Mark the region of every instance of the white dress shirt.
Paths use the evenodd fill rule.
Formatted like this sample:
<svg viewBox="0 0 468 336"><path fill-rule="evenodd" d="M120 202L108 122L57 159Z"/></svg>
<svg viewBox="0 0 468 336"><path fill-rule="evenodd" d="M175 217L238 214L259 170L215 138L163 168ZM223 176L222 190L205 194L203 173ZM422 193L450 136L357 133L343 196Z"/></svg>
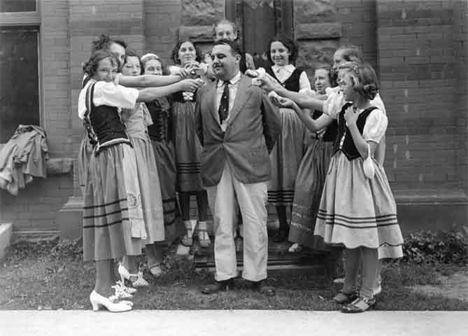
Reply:
<svg viewBox="0 0 468 336"><path fill-rule="evenodd" d="M241 72L239 71L229 82L228 89L229 87L229 104L228 115L221 125L222 130L225 131L227 126L227 122L229 121L230 117L230 113L234 104L239 84L241 77ZM216 87L216 110L218 113L222 95L224 90L224 81L218 80ZM217 112L217 118L219 123L219 115Z"/></svg>

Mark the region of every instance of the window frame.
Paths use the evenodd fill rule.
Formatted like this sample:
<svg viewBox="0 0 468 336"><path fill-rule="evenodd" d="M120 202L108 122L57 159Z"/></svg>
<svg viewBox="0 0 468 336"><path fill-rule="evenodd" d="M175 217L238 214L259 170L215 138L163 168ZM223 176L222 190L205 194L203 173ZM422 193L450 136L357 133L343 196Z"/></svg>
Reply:
<svg viewBox="0 0 468 336"><path fill-rule="evenodd" d="M42 56L42 41L43 41L41 25L42 20L41 17L41 1L36 0L36 11L24 12L0 12L0 29L12 27L37 27L37 56L38 62L37 66L38 72L38 87L37 87L39 99L39 104L38 109L40 126L44 129L45 118L43 114L44 108L44 103L43 99L44 95L43 88L43 79ZM6 143L0 143L0 147L5 144Z"/></svg>

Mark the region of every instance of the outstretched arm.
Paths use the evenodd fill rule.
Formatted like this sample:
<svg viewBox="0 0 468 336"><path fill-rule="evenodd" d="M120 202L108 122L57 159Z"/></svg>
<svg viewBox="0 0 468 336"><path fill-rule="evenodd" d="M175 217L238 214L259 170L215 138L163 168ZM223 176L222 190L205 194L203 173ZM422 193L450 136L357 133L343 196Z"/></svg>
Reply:
<svg viewBox="0 0 468 336"><path fill-rule="evenodd" d="M139 95L136 102L147 102L152 101L158 98L164 97L176 92L183 91L189 91L193 92L200 87L203 83L203 81L199 79L185 79L185 80L169 85L161 87L153 88L146 88L139 91Z"/></svg>
<svg viewBox="0 0 468 336"><path fill-rule="evenodd" d="M164 86L176 83L182 80L182 76L176 75L163 76L151 75L143 75L139 76L119 76L118 80L118 84L128 87L134 87L138 88L143 87L157 87Z"/></svg>

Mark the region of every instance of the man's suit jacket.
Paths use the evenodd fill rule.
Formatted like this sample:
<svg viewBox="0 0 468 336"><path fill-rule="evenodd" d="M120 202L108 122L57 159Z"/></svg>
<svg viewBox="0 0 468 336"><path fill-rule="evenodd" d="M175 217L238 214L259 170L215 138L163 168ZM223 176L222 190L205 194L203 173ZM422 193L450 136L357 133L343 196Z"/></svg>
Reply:
<svg viewBox="0 0 468 336"><path fill-rule="evenodd" d="M242 75L239 82L234 104L230 112L225 133L223 131L219 122L218 109L216 105L216 82L211 83L198 90L197 105L197 132L203 146L201 162L201 175L204 187L212 187L219 183L226 163L228 164L235 178L244 184L269 181L271 169L269 155L277 139L281 129L279 113L278 109L272 105L265 93L260 87L252 85L252 81L249 77Z"/></svg>

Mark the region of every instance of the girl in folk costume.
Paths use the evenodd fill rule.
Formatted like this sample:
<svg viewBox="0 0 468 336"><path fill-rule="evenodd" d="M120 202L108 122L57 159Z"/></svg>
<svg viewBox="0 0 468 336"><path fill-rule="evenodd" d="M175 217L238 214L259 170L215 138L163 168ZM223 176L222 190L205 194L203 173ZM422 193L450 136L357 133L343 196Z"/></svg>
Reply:
<svg viewBox="0 0 468 336"><path fill-rule="evenodd" d="M95 286L90 296L90 300L94 310L102 306L113 312L129 311L132 307L131 302L118 300L126 293L121 286L114 286L113 260L128 256L139 255L146 241L147 236L140 199L141 195L137 178L137 171L135 153L126 133L125 126L121 121L120 110L124 108L134 108L137 101L148 101L181 90L196 89L200 84L192 80L188 80L162 88L150 88L139 91L114 84L119 65L114 55L103 49L95 52L84 66L84 71L90 79L80 93L78 103L78 115L83 120L91 139L95 145L89 163L89 168L85 183L83 222L83 256L85 261L95 261L96 269L96 279ZM115 295L111 294L113 287L116 291Z"/></svg>
<svg viewBox="0 0 468 336"><path fill-rule="evenodd" d="M274 91L281 96L291 99L301 107L322 111L325 113L319 119L324 122L323 127L332 121L327 115L336 115L340 112L346 101L342 92L339 87L333 88L327 91L325 98L319 95L312 96L308 96L287 90L276 82L272 77L267 74L262 78L261 82L264 88L271 91ZM333 76L337 79L340 65L344 64L351 61L359 63L363 63L363 58L362 53L358 47L351 45L344 45L337 49L333 56ZM385 155L385 137L384 135L377 147L375 154L375 159L383 166ZM386 109L378 91L375 96L370 102L371 105L376 107L386 115ZM374 288L374 295L381 293L381 278L379 269L379 275Z"/></svg>
<svg viewBox="0 0 468 336"><path fill-rule="evenodd" d="M282 123L282 131L278 140L270 156L272 165L272 178L269 184L268 193L268 201L276 206L279 222L279 230L273 238L274 242L280 242L287 239L289 230L286 207L291 207L293 202L295 181L298 169L304 154L304 143L305 129L303 124L293 110L288 108L281 108L280 111ZM273 65L265 70L267 73L278 81L282 86L291 91L310 90L311 86L306 73L293 65L297 56L297 48L293 40L283 37L279 37L271 40L268 45L268 56L269 60Z"/></svg>
<svg viewBox="0 0 468 336"><path fill-rule="evenodd" d="M195 124L195 103L196 94L193 92L178 92L172 96L173 103L172 108L174 120L175 152L176 156L177 178L177 184L181 214L186 228L186 233L182 239L182 244L186 246L192 246L193 242L193 233L197 227L193 228L190 218L190 196L195 193L198 207L198 223L197 221L199 243L201 247L208 247L211 243L207 229L207 211L208 205L207 194L202 185L200 173L200 159L202 147L196 133ZM178 73L181 69L192 66L201 62L201 53L199 49L195 47L194 43L188 40L182 40L177 43L172 52L172 59L176 65L169 68L172 74Z"/></svg>
<svg viewBox="0 0 468 336"><path fill-rule="evenodd" d="M79 149L78 160L78 178L82 192L82 195L84 195L85 184L87 177L89 162L93 147L95 144L88 136L86 130ZM108 36L103 34L96 40L92 44L92 53L93 53L99 50L106 50L115 55L119 62L119 64L123 64L125 54L125 50L127 46L124 41L116 39L112 39ZM83 78L82 85L83 88L91 78L85 73Z"/></svg>
<svg viewBox="0 0 468 336"><path fill-rule="evenodd" d="M129 87L155 87L173 84L188 76L188 71L182 69L177 76L126 76L120 77L120 84ZM101 34L98 39L92 42L92 53L93 53L99 50L105 50L115 55L119 62L120 66L124 65L127 45L124 41L116 38L111 38L107 35ZM92 140L88 138L87 134L85 133L79 150L78 159L78 176L83 195L85 185L86 177L88 170L88 164L92 149L94 144L91 144ZM86 74L84 74L82 84L83 88L91 78Z"/></svg>
<svg viewBox="0 0 468 336"><path fill-rule="evenodd" d="M136 158L138 178L141 195L141 202L146 232L147 234L145 251L150 264L156 259L155 243L163 241L165 237L163 215L163 209L160 182L154 153L148 133L148 126L152 124L151 117L144 103L137 103L133 109L123 109L121 114L122 120L126 127L126 131L134 149ZM135 257L126 256L119 267L119 272L122 278L122 282L126 278L130 280L134 287L142 287L150 285L143 277L141 272L138 267L138 263ZM127 50L126 54L125 63L122 68L122 75L127 76L137 76L141 75L141 68L139 56L131 50Z"/></svg>
<svg viewBox="0 0 468 336"><path fill-rule="evenodd" d="M309 146L302 160L297 173L294 190L294 197L289 236L288 240L294 244L288 250L293 253L302 251L302 246L317 249L324 249L323 240L314 235L315 222L329 164L333 150L333 141L335 140L337 131L337 124L334 120L330 125L319 132L312 132L314 140ZM320 95L325 95L327 90L332 86L336 86L332 76L330 67L320 67L315 70L314 81L316 93ZM315 121L322 115L321 111L315 110L311 116Z"/></svg>
<svg viewBox="0 0 468 336"><path fill-rule="evenodd" d="M163 244L170 244L177 236L176 221L176 172L171 105L166 97L162 97L150 102L146 103L153 122L148 128L148 133L151 140L156 160L157 169L161 186L161 192L163 204L164 221L165 229L165 243L154 244L154 256L148 255L148 267L151 273L155 276L160 276L162 272L161 264L163 260ZM144 75L154 75L159 76L163 74L163 69L161 61L157 55L149 53L142 56L141 60Z"/></svg>
<svg viewBox="0 0 468 336"><path fill-rule="evenodd" d="M345 313L357 313L366 311L375 304L374 289L379 270L379 258L402 258L402 246L403 240L396 216L396 205L383 166L373 156L379 142L384 136L388 121L386 115L379 109L371 104L378 90L377 77L370 64L348 63L341 67L339 75L339 82L344 98L348 102L338 114L328 116L338 120L338 134L334 146L335 153L331 161L320 204L315 230L315 234L322 236L326 243L344 245L345 249L345 279L342 291L334 297L334 301L343 304L341 311ZM362 283L357 294L357 280L362 261ZM313 126L320 128L323 124L318 120ZM291 103L296 110L301 110L296 104Z"/></svg>

